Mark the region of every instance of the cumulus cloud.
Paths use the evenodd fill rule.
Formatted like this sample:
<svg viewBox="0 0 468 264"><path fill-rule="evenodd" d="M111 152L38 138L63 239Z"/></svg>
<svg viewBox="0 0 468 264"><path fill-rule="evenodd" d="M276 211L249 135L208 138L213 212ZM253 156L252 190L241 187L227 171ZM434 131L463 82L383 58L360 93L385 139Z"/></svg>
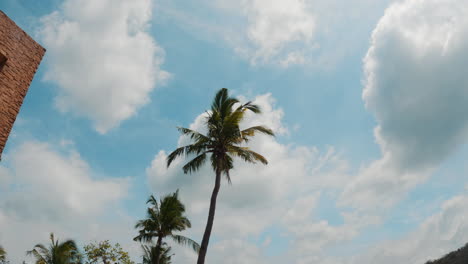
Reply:
<svg viewBox="0 0 468 264"><path fill-rule="evenodd" d="M363 96L367 108L375 114L378 124L375 130L375 136L382 153L382 158L362 169L359 176L346 189L342 198L342 204L366 208L387 208L395 203L410 189L427 178L444 160L466 141L466 135L468 131L468 118L464 112L468 103L468 78L464 70L468 67L467 55L468 51L468 19L465 14L468 10L465 0L432 1L414 0L395 3L387 9L372 34L371 45L364 59L365 85Z"/></svg>
<svg viewBox="0 0 468 264"><path fill-rule="evenodd" d="M408 169L432 166L439 163L459 145L464 142L468 121L468 117L462 113L467 103L468 87L468 79L463 69L468 65L466 60L468 37L468 18L464 15L468 9L465 1L452 1L407 1L394 5L388 9L374 31L370 49L364 61L366 76L366 85L362 95L367 107L375 114L379 124L375 134L384 152L391 152L397 165Z"/></svg>
<svg viewBox="0 0 468 264"><path fill-rule="evenodd" d="M235 169L231 172L232 185L223 184L218 199L216 215L213 232L214 238L209 257L210 263L216 263L224 245L237 245L240 249L245 248L245 257L254 258L262 256L256 263L262 263L267 259L257 245L249 243L249 237L256 237L269 228L275 226L305 226L308 222L307 230L300 231L293 228L284 228L284 232L291 236L287 240L296 243L308 236L320 235L313 239L316 243L295 251L296 255L290 256L294 259L298 259L303 255L312 254L312 249L316 252L325 246L350 237L343 234L344 228L334 226L323 220L318 220L314 214L321 191L339 189L347 175L348 165L333 148L321 153L317 148L282 144L277 139L260 135L249 143L249 147L265 155L269 162L268 166L247 164L239 161L235 161ZM184 175L181 168L186 160L178 159L170 168L166 168L167 151L160 151L147 169L148 181L154 193L161 194L167 193L179 188L181 193L181 197L186 204L193 223L191 232L194 237L201 238L205 226L210 197L214 182L214 176L209 165L202 167L200 171L191 175ZM244 126L263 124L269 126L280 135L288 133L288 129L282 124L283 111L275 106L274 98L269 94L257 96L254 101L262 107L263 115L248 115ZM189 127L196 130L202 130L204 119L203 113ZM181 137L178 145L184 145L187 141ZM326 231L321 230L325 226Z"/></svg>
<svg viewBox="0 0 468 264"><path fill-rule="evenodd" d="M66 0L59 11L54 12L42 18L39 35L47 50L47 66L45 79L58 85L58 94L54 103L61 112L69 112L92 120L97 131L104 133L117 126L123 121L135 115L140 108L149 102L149 97L152 90L167 79L169 74L160 68L164 59L164 52L148 32L149 22L152 16L152 7L151 0L132 1L128 0L105 0L101 1L83 0Z"/></svg>
<svg viewBox="0 0 468 264"><path fill-rule="evenodd" d="M47 143L30 141L19 146L7 154L3 164L0 168L0 172L9 176L8 184L4 186L0 196L0 226L2 230L0 237L0 243L8 250L10 259L18 262L24 259L24 252L32 248L34 244L42 241L47 242L48 232L56 232L61 239L70 238L86 241L92 239L103 239L98 235L107 235L110 239L118 237L122 234L131 235L128 231L132 229L133 220L123 214L118 215L112 210L118 210L118 203L127 193L129 182L125 179L118 179L98 178L89 167L74 150L68 147L57 147ZM116 220L101 221L106 214L113 215ZM116 230L121 230L120 234L113 234Z"/></svg>

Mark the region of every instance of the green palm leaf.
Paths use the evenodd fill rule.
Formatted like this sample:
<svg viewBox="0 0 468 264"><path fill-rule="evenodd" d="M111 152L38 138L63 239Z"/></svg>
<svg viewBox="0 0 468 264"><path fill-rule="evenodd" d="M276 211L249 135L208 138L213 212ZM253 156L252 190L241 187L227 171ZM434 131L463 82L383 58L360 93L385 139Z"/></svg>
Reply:
<svg viewBox="0 0 468 264"><path fill-rule="evenodd" d="M184 173L191 173L196 171L203 165L205 161L207 156L206 153L204 153L200 155L193 159L185 165L184 164L183 169Z"/></svg>
<svg viewBox="0 0 468 264"><path fill-rule="evenodd" d="M248 128L241 131L241 137L242 141L247 142L248 142L250 138L255 136L257 132L263 134L271 136L274 136L274 132L270 129L266 127L262 126L254 126L249 128Z"/></svg>
<svg viewBox="0 0 468 264"><path fill-rule="evenodd" d="M198 243L191 239L184 236L178 235L173 235L171 236L174 241L180 245L188 246L192 248L194 251L198 253L200 249L200 245Z"/></svg>
<svg viewBox="0 0 468 264"><path fill-rule="evenodd" d="M246 162L253 163L261 162L262 163L266 165L268 162L265 157L264 157L260 154L249 149L245 147L231 146L229 146L228 151L232 154L239 157Z"/></svg>

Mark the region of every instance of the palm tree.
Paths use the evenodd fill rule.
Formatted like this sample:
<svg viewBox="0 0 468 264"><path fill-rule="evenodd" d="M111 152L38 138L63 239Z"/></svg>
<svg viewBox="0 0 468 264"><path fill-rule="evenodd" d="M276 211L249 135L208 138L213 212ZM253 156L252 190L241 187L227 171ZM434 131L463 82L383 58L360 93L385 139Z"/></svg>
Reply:
<svg viewBox="0 0 468 264"><path fill-rule="evenodd" d="M35 264L81 264L81 256L79 253L78 248L73 240L68 240L60 244L59 241L54 239L54 234L51 232L50 237L51 243L48 248L42 244L38 244L34 246L33 250L27 252L28 255L33 255L36 260Z"/></svg>
<svg viewBox="0 0 468 264"><path fill-rule="evenodd" d="M143 258L143 264L171 264L171 259L172 255L168 255L170 254L171 247L167 246L168 245L164 242L159 251L158 247L153 245L150 246L146 245L142 245L143 253L144 251Z"/></svg>
<svg viewBox="0 0 468 264"><path fill-rule="evenodd" d="M175 230L179 232L191 227L191 224L188 218L184 215L185 211L185 207L179 199L177 191L162 198L159 203L152 194L146 203L153 205L147 209L147 218L137 222L135 228L140 228L139 235L134 238L135 241L151 242L153 238L157 238L155 249L155 260L154 264L163 264L159 261L161 256L163 241L162 241L165 237L169 237L179 244L184 245L191 246L194 251L198 253L200 246L196 242L191 239L181 235L174 234Z"/></svg>
<svg viewBox="0 0 468 264"><path fill-rule="evenodd" d="M214 220L217 196L220 188L221 175L224 174L229 183L231 183L230 174L230 170L233 169L233 156L238 157L246 162L253 163L260 162L264 164L268 163L266 159L261 155L242 145L247 142L258 133L274 136L273 131L265 126L255 126L242 130L239 127L241 122L244 118L247 110L257 114L261 113L260 107L250 102L241 105L238 100L229 96L227 88L223 88L217 92L205 122L208 133L205 135L201 133L187 128L179 127L178 129L181 134L189 137L194 143L176 149L167 157L167 166L169 167L174 160L180 156L196 155L197 156L183 166L184 173L191 173L197 171L205 162L210 154L211 166L215 173L215 183L211 198L208 218L197 262L197 264L204 264L205 258Z"/></svg>

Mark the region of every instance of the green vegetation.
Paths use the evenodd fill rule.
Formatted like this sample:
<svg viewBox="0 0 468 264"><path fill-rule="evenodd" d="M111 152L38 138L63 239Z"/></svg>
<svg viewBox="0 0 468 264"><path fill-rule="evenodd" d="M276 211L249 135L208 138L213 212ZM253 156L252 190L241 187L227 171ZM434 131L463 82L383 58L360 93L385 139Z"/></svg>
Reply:
<svg viewBox="0 0 468 264"><path fill-rule="evenodd" d="M54 234L51 232L50 237L51 243L48 248L42 244L37 244L31 251L27 251L27 255L32 255L35 259L35 264L81 264L81 256L78 251L76 244L73 240L68 240L60 244L58 240L54 240Z"/></svg>
<svg viewBox="0 0 468 264"><path fill-rule="evenodd" d="M170 253L171 247L167 246L168 245L164 242L159 250L155 245L150 246L146 245L142 245L143 253L144 251L143 258L143 264L171 264L171 259L172 255L170 255Z"/></svg>
<svg viewBox="0 0 468 264"><path fill-rule="evenodd" d="M170 264L172 256L170 247L163 240L168 237L178 244L188 246L198 253L200 248L199 244L191 239L176 233L191 227L191 223L185 215L185 206L179 199L177 191L161 198L159 202L152 194L146 203L151 205L147 208L146 219L139 220L135 226L138 230L138 235L133 239L142 243L142 264ZM62 243L55 239L54 234L50 233L50 244L48 247L42 244L35 245L33 249L25 253L29 256L33 256L36 264L136 264L131 259L129 253L121 248L119 242L113 245L107 240L87 244L83 248L85 253L81 254L76 244L73 240L68 240ZM10 262L6 258L6 252L0 245L0 264L7 264ZM152 243L155 238L157 243Z"/></svg>
<svg viewBox="0 0 468 264"><path fill-rule="evenodd" d="M212 168L215 173L215 185L211 196L209 212L207 223L203 237L199 254L197 264L204 264L215 215L216 202L221 182L221 176L224 175L229 183L231 183L230 170L233 169L233 157L238 157L247 162L254 163L260 162L264 164L268 163L266 159L261 155L244 146L243 143L247 143L250 139L258 133L275 136L272 130L263 126L254 126L240 131L240 124L243 120L247 111L257 114L261 113L260 107L250 102L242 104L235 98L229 96L226 87L217 92L212 104L211 109L207 116L205 124L207 131L207 136L201 133L187 128L180 127L178 129L181 134L189 137L193 142L192 144L180 147L173 151L167 158L168 168L177 157L182 156L194 155L197 156L183 166L184 173L191 173L197 171L206 161L209 154Z"/></svg>
<svg viewBox="0 0 468 264"><path fill-rule="evenodd" d="M468 244L465 245L465 246L457 250L452 252L437 260L427 262L426 264L464 264L468 263Z"/></svg>
<svg viewBox="0 0 468 264"><path fill-rule="evenodd" d="M86 258L85 264L101 264L99 263L108 264L118 263L121 264L135 264L130 258L129 254L121 248L120 244L116 243L113 247L110 243L108 239L104 241L97 243L99 244L91 243L84 246L84 254Z"/></svg>
<svg viewBox="0 0 468 264"><path fill-rule="evenodd" d="M0 247L0 263L5 263L6 261L6 255L7 255L5 250L1 245Z"/></svg>
<svg viewBox="0 0 468 264"><path fill-rule="evenodd" d="M158 202L152 194L148 200L147 203L152 205L147 210L147 218L139 221L134 228L140 228L139 235L134 238L135 241L146 242L152 242L153 239L156 239L155 251L150 250L150 255L155 262L159 264L160 253L165 252L162 247L164 238L169 237L173 239L176 243L189 246L196 252L198 252L200 247L196 242L189 238L174 233L175 231L179 232L191 227L191 224L189 220L185 215L185 207L179 199L178 196L178 190L172 194L165 196Z"/></svg>

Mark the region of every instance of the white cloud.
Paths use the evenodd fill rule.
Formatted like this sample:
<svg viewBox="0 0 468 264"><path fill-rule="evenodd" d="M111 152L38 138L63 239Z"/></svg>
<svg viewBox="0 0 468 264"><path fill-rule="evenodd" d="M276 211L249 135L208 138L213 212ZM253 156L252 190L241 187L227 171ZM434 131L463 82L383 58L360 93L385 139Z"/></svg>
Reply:
<svg viewBox="0 0 468 264"><path fill-rule="evenodd" d="M4 174L8 174L10 180L0 195L0 244L5 247L12 261L19 262L24 259L26 250L30 250L35 244L40 242L47 243L48 233L53 231L61 239L71 238L86 242L92 239L112 239L119 238L125 246L130 244L134 221L124 214L120 213L118 205L122 198L126 196L129 183L127 179L105 179L94 174L87 164L73 149L56 147L46 143L36 142L27 142L7 153L0 170Z"/></svg>
<svg viewBox="0 0 468 264"><path fill-rule="evenodd" d="M397 165L408 169L432 166L439 163L463 141L468 127L468 117L461 113L468 100L468 78L463 70L468 64L466 60L468 37L468 18L464 15L468 9L465 1L456 0L446 1L423 1L417 0L396 4L389 8L373 32L371 46L364 61L366 76L366 84L363 95L367 108L375 114L379 124L376 131L377 139L384 152L390 152Z"/></svg>
<svg viewBox="0 0 468 264"><path fill-rule="evenodd" d="M338 189L343 185L348 166L331 147L325 154L313 147L295 146L282 144L277 139L265 136L259 136L248 144L254 150L265 155L269 162L268 166L246 164L236 160L235 167L231 174L232 185L223 184L218 198L216 215L213 232L214 241L211 245L208 257L211 263L215 263L221 252L222 245L236 244L246 255L239 255L248 258L260 259L256 263L263 263L267 258L258 245L250 244L249 237L256 237L269 228L275 226L283 226L286 233L291 236L284 239L300 242L308 235L318 236L312 239L315 243L296 251L291 258L298 259L303 255L312 254L310 246L317 250L331 243L349 238L347 230L343 235L344 228L332 226L323 220L318 220L314 212L320 195L319 190L325 191ZM209 201L214 182L214 176L209 165L202 167L200 171L191 175L183 174L181 167L186 160L178 159L170 168L166 168L166 151L160 151L147 169L148 181L154 193L159 194L169 193L179 188L184 202L187 206L193 225L190 235L200 239L204 230ZM256 97L254 101L262 107L263 115L248 115L244 127L261 124L267 125L280 134L288 133L288 129L282 124L283 111L275 107L273 97L269 94ZM196 130L202 130L205 115L201 114L189 127ZM307 222L307 232L300 232L293 228L285 228L289 225L305 226ZM186 144L185 138L180 138L178 145ZM318 231L326 226L325 232ZM176 255L176 261L180 261Z"/></svg>
<svg viewBox="0 0 468 264"><path fill-rule="evenodd" d="M160 69L164 59L164 51L157 44L147 31L152 16L151 12L152 8L151 0L103 0L99 1L85 0L66 0L63 4L61 10L52 13L42 18L39 35L47 50L47 65L46 80L56 83L59 89L55 102L58 109L62 112L70 112L91 119L97 131L104 133L117 126L123 121L135 115L139 108L148 103L151 91L169 77L168 73Z"/></svg>
<svg viewBox="0 0 468 264"><path fill-rule="evenodd" d="M14 152L9 154L7 163L11 165L12 185L6 193L1 202L3 210L11 213L21 218L36 217L48 217L56 219L68 214L74 214L83 215L97 212L103 205L121 198L126 192L127 180L93 180L90 169L76 152L72 151L64 157L52 148L49 144L36 142L27 142L17 148ZM44 210L48 213L43 215ZM25 191L28 195L24 195Z"/></svg>
<svg viewBox="0 0 468 264"><path fill-rule="evenodd" d="M375 114L378 124L375 130L375 136L383 157L362 169L359 176L345 189L341 200L342 204L364 209L383 210L390 207L404 197L407 191L428 178L432 172L436 168L460 146L466 141L468 129L468 118L464 113L468 100L468 78L464 69L468 68L468 19L465 15L468 11L468 6L464 0L448 0L444 1L430 0L415 0L396 3L388 8L373 32L370 47L364 60L365 84L363 95L367 108Z"/></svg>
<svg viewBox="0 0 468 264"><path fill-rule="evenodd" d="M289 50L294 43L299 43L302 45L311 45L316 29L316 19L306 1L300 0L285 1L279 0L270 1L260 0L253 0L251 1L244 1L244 11L249 22L247 30L247 37L253 46L252 54L250 54L252 64L267 62L278 59L276 57L280 56L279 60L283 66L288 66L291 64L304 62L304 55L301 50L294 49Z"/></svg>

